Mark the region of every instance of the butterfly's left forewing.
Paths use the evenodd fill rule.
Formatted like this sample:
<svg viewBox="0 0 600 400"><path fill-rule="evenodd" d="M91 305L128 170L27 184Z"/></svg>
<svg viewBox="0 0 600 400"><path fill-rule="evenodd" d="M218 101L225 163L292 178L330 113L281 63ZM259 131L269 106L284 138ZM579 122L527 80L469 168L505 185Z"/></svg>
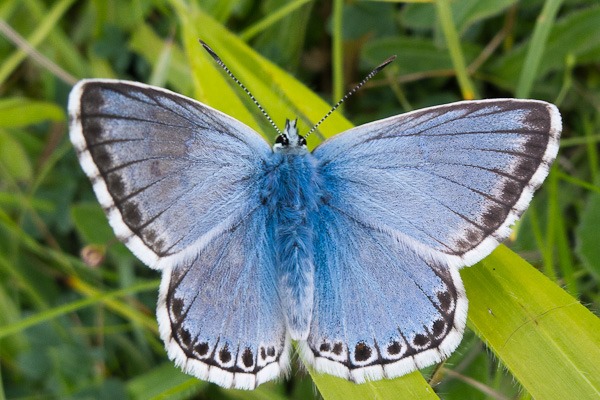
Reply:
<svg viewBox="0 0 600 400"><path fill-rule="evenodd" d="M211 237L229 228L254 205L261 202L256 182L261 176L265 159L272 154L270 147L256 132L240 122L201 103L167 90L135 82L93 79L80 81L73 89L69 98L70 136L84 170L91 180L96 194L118 238L125 243L134 254L149 266L159 269L175 260L193 256L193 251L207 242Z"/></svg>

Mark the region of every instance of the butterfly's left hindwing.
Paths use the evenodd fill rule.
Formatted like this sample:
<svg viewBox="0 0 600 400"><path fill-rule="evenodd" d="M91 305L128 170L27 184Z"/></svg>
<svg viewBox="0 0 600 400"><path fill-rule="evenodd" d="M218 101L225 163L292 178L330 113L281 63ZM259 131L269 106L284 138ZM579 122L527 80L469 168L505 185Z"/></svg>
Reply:
<svg viewBox="0 0 600 400"><path fill-rule="evenodd" d="M273 230L265 227L268 210L264 207L259 207L230 230L215 237L192 259L185 263L164 269L157 311L161 336L166 344L169 355L184 371L227 388L252 389L264 382L277 378L286 372L289 367L289 341L278 295L273 238L267 235Z"/></svg>

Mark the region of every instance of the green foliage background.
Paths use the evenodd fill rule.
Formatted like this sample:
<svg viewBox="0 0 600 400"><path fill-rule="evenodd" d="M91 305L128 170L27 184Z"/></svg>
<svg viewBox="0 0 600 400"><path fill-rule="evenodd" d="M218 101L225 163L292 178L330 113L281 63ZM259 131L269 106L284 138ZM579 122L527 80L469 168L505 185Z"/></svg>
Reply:
<svg viewBox="0 0 600 400"><path fill-rule="evenodd" d="M600 305L600 182L598 152L600 133L600 4L594 0L468 0L420 2L369 1L191 0L80 1L4 0L0 3L0 302L0 399L146 399L301 399L428 398L461 399L600 399L600 322L596 315ZM324 116L330 105L380 61L395 53L399 58L323 124L319 134L311 137L310 146L355 124L426 106L464 99L503 97L537 98L555 103L563 115L564 132L557 163L509 242L479 264L461 271L470 301L468 330L458 350L445 363L401 378L358 385L301 368L296 356L290 380L266 384L252 392L225 390L183 374L167 360L154 318L159 275L136 260L114 237L67 140L66 100L72 83L83 77L131 79L166 87L195 98L240 119L272 140L275 134L248 99L222 72L197 44L198 37L210 44L279 124L298 115L303 131ZM104 257L96 268L82 262L81 249L88 257Z"/></svg>

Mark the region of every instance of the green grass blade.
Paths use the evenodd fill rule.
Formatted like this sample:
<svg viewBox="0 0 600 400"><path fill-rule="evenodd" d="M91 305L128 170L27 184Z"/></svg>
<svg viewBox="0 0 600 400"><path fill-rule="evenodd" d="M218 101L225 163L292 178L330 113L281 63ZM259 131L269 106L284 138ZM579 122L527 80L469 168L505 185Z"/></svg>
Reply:
<svg viewBox="0 0 600 400"><path fill-rule="evenodd" d="M71 5L73 4L74 0L62 0L55 3L53 7L46 15L42 21L38 24L36 29L27 39L28 43L34 47L41 43L50 33L56 26L58 21L62 18ZM18 49L0 65L0 84L3 84L10 75L27 56L27 54L23 49Z"/></svg>
<svg viewBox="0 0 600 400"><path fill-rule="evenodd" d="M159 365L149 371L139 375L132 379L127 383L127 391L131 400L154 399L169 399L173 400L180 399L187 399L195 395L209 385L207 382L201 381L183 373L180 369L176 367L170 362Z"/></svg>
<svg viewBox="0 0 600 400"><path fill-rule="evenodd" d="M439 19L453 63L454 67L461 90L463 98L467 100L478 98L475 88L470 79L467 71L456 27L452 18L450 3L448 0L436 0L436 7Z"/></svg>
<svg viewBox="0 0 600 400"><path fill-rule="evenodd" d="M317 374L309 368L309 372L320 393L325 400L373 399L394 399L401 398L406 400L411 399L427 400L440 399L428 383L424 379L420 372L415 372L393 380L383 380L361 384L357 385L344 379L324 374Z"/></svg>
<svg viewBox="0 0 600 400"><path fill-rule="evenodd" d="M531 90L536 79L538 70L550 31L553 26L556 15L563 0L547 0L537 20L535 28L529 46L528 52L517 84L516 95L517 98L526 98L530 96Z"/></svg>
<svg viewBox="0 0 600 400"><path fill-rule="evenodd" d="M600 395L600 320L574 298L506 247L502 246L477 265L461 271L470 303L469 324L532 396L539 399L598 399Z"/></svg>
<svg viewBox="0 0 600 400"><path fill-rule="evenodd" d="M151 290L156 290L159 285L159 281L154 280L140 283L125 288L107 292L100 292L96 291L90 293L90 297L78 300L59 306L39 312L29 317L8 325L0 327L0 339L6 336L18 333L31 326L52 320L62 315L87 307L101 303L112 304L114 309L118 309L121 313L131 317L132 311L123 309L121 304L114 303L115 298L135 293ZM152 330L156 331L157 329L153 320L147 320L146 326L152 326Z"/></svg>
<svg viewBox="0 0 600 400"><path fill-rule="evenodd" d="M343 20L343 14L344 0L334 0L333 3L332 30L332 54L333 76L333 101L336 102L344 96L344 84L343 67L344 63L343 50L343 30L342 26ZM342 110L343 110L343 106L340 106Z"/></svg>
<svg viewBox="0 0 600 400"><path fill-rule="evenodd" d="M244 41L248 41L277 22L289 15L310 1L311 0L295 0L284 5L269 14L259 21L247 28L239 34L239 38Z"/></svg>

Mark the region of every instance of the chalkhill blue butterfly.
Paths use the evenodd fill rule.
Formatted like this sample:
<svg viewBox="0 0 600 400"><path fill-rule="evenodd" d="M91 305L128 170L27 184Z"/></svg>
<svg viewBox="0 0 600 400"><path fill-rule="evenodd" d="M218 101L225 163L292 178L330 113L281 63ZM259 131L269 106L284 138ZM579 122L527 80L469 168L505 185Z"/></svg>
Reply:
<svg viewBox="0 0 600 400"><path fill-rule="evenodd" d="M161 335L169 355L186 372L228 388L252 389L289 371L291 340L296 341L301 357L317 370L358 382L396 377L444 360L455 350L462 338L467 316L467 300L458 268L478 262L505 239L547 174L559 148L561 117L555 105L535 100L499 99L460 102L413 111L356 127L329 139L310 152L294 121L288 121L272 147L250 127L208 106L165 89L128 81L93 79L78 82L69 97L70 137L82 165L117 237L144 263L162 272L157 314ZM225 70L230 73L211 49L204 45Z"/></svg>

